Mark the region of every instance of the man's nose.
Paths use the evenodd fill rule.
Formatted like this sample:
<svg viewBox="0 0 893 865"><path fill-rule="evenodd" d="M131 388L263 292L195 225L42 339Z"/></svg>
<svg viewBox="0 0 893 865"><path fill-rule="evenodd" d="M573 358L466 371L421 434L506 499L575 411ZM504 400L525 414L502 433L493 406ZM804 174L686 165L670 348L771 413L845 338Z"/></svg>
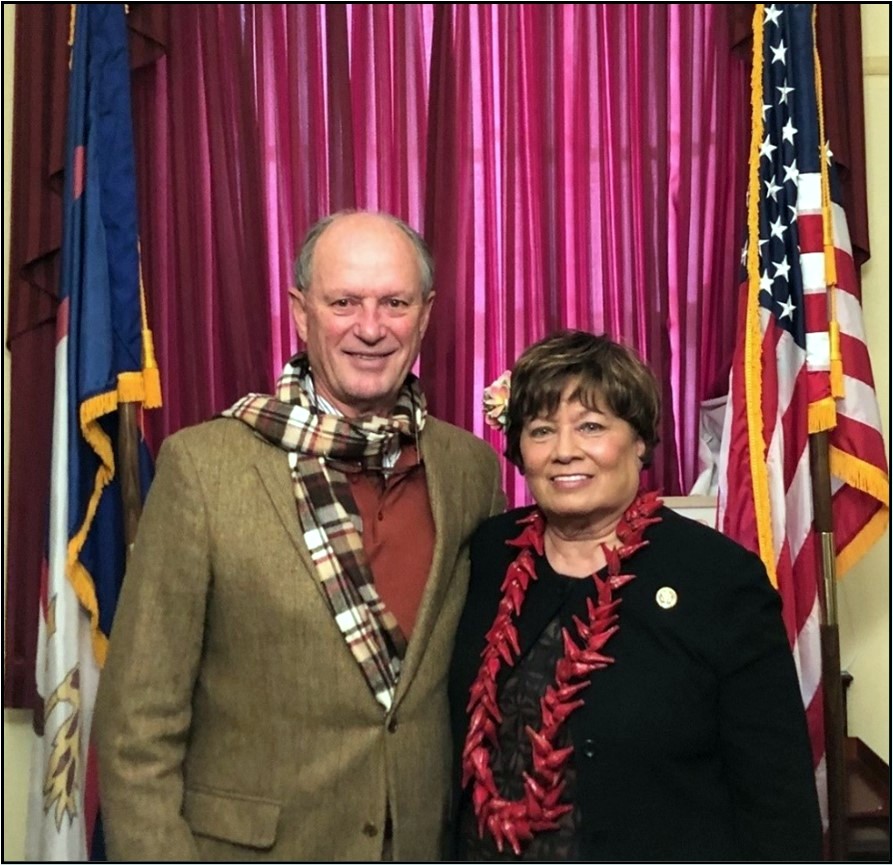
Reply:
<svg viewBox="0 0 893 865"><path fill-rule="evenodd" d="M361 306L355 321L355 331L358 337L367 343L378 342L384 335L384 330L381 311L377 303L365 303Z"/></svg>

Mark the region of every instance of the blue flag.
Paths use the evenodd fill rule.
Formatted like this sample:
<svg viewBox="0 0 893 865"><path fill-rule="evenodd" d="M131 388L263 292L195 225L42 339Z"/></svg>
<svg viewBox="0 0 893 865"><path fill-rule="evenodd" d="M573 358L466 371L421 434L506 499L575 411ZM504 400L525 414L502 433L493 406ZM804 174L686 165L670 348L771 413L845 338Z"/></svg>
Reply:
<svg viewBox="0 0 893 865"><path fill-rule="evenodd" d="M31 859L81 861L89 857L99 801L88 743L98 676L104 662L113 615L124 573L126 555L118 444L119 409L125 402L153 408L161 404L159 379L146 320L140 281L127 27L124 4L75 4L67 121L63 213L62 272L58 313L48 556L41 594L41 615L36 678L44 709L44 732L34 749L27 852ZM145 446L137 431L142 494L152 471Z"/></svg>

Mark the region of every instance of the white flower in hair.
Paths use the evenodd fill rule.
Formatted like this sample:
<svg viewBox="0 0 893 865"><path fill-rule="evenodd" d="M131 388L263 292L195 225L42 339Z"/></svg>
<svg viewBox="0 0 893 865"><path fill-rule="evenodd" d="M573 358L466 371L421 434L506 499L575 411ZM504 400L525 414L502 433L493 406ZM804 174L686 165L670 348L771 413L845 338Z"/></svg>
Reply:
<svg viewBox="0 0 893 865"><path fill-rule="evenodd" d="M508 420L508 408L511 386L511 372L508 370L503 373L483 391L483 407L485 415L485 422L493 428L505 431Z"/></svg>

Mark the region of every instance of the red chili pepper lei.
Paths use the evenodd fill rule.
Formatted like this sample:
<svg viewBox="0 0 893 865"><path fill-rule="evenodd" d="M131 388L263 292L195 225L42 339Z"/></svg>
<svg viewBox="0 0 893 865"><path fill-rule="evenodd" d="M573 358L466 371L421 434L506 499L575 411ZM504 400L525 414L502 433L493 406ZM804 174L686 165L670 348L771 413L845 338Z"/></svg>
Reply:
<svg viewBox="0 0 893 865"><path fill-rule="evenodd" d="M590 684L590 674L614 662L600 651L617 629L619 599L614 599L612 593L634 578L632 574L620 574L620 564L648 543L642 538L645 528L661 520L653 515L663 504L655 491L639 495L625 512L615 532L622 546L613 549L603 546L609 573L605 581L593 574L598 602L587 599L587 621L572 617L576 638L566 629L561 629L565 652L556 664L554 685L548 686L540 702L541 722L538 730L526 727L533 749L531 770L523 773L524 794L518 801L507 800L498 793L491 766L491 749L497 747L497 730L502 718L497 705L495 680L503 663L513 666L520 652L514 620L520 615L530 582L536 579L534 554L543 556L545 520L539 509L518 522L523 528L519 536L506 543L521 550L508 567L501 589L503 594L494 623L487 634L480 669L470 691L468 707L470 721L462 756L464 788L471 784L472 802L481 836L488 830L501 853L507 842L517 856L535 833L557 828L560 817L572 810L573 805L559 803L565 785L564 770L574 748L556 748L555 743L559 732L569 716L584 703L577 695Z"/></svg>

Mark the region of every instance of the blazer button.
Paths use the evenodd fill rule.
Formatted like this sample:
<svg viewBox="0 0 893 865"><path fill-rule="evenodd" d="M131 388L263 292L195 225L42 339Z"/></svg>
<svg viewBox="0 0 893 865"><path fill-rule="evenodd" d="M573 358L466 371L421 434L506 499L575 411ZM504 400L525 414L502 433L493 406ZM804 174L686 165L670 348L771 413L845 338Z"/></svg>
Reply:
<svg viewBox="0 0 893 865"><path fill-rule="evenodd" d="M394 734L397 730L398 726L398 722L396 716L389 718L387 725L388 732Z"/></svg>
<svg viewBox="0 0 893 865"><path fill-rule="evenodd" d="M363 826L363 834L371 838L377 836L378 830L377 826L374 823L368 822Z"/></svg>
<svg viewBox="0 0 893 865"><path fill-rule="evenodd" d="M584 755L588 758L593 758L596 753L596 742L592 739L586 739L583 743L582 751Z"/></svg>

